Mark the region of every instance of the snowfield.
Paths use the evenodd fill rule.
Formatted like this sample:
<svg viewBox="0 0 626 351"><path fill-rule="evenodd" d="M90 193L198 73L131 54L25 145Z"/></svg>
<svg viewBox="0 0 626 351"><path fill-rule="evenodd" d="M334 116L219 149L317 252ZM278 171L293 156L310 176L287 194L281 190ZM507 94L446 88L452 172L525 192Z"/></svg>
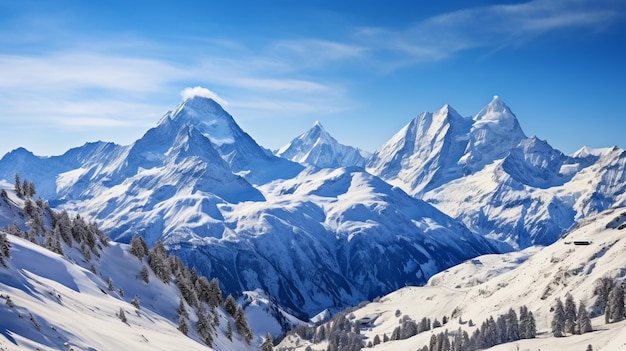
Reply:
<svg viewBox="0 0 626 351"><path fill-rule="evenodd" d="M476 327L470 327L468 321L472 320L478 327L490 316L496 317L507 312L511 308L517 311L523 304L532 311L536 320L538 334L536 339L521 340L496 346L488 350L585 350L590 343L594 350L612 351L626 349L626 321L606 324L603 315L598 315L593 306L597 298L593 292L597 279L609 277L626 284L626 228L617 229L620 220L626 219L626 207L606 211L592 218L583 221L563 238L550 246L501 255L488 255L475 258L433 276L427 286L403 288L353 311L347 317L354 321L365 320L373 321L359 331L365 342L372 341L375 336L390 335L399 324L400 317L406 315L419 322L424 317L441 321L445 315L450 321L442 327L418 334L408 339L384 342L373 348L377 350L414 350L428 344L433 333L440 333L446 329L453 332L460 328L471 333ZM551 311L557 297L564 301L566 293L571 293L576 303L584 302L592 317L593 332L556 338L552 336L550 325L553 315ZM308 346L321 350L325 344L314 345L291 335L277 347L294 347L298 350L303 350Z"/></svg>

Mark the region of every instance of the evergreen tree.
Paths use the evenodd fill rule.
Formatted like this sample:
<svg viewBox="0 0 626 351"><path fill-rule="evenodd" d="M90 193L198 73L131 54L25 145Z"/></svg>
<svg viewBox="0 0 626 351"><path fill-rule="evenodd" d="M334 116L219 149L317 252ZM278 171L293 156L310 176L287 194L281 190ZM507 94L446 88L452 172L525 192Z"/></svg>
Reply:
<svg viewBox="0 0 626 351"><path fill-rule="evenodd" d="M536 326L536 322L534 318L533 314L530 310L528 313L528 325L525 338L528 339L535 338L537 333Z"/></svg>
<svg viewBox="0 0 626 351"><path fill-rule="evenodd" d="M145 241L142 236L137 236L131 240L131 243L129 252L140 260L142 260L144 256L148 254L149 250L148 251L147 245Z"/></svg>
<svg viewBox="0 0 626 351"><path fill-rule="evenodd" d="M114 289L114 285L113 281L111 277L109 277L107 281L107 284L108 290L113 291Z"/></svg>
<svg viewBox="0 0 626 351"><path fill-rule="evenodd" d="M374 336L373 341L373 345L375 346L381 343L381 340L378 334Z"/></svg>
<svg viewBox="0 0 626 351"><path fill-rule="evenodd" d="M187 322L187 320L183 315L179 315L178 318L178 326L177 328L182 334L187 335L189 330Z"/></svg>
<svg viewBox="0 0 626 351"><path fill-rule="evenodd" d="M567 293L565 303L564 309L565 313L565 333L574 334L576 328L577 322L576 309L576 305L574 301L573 296L569 293Z"/></svg>
<svg viewBox="0 0 626 351"><path fill-rule="evenodd" d="M392 332L390 339L391 341L400 340L400 328L398 325Z"/></svg>
<svg viewBox="0 0 626 351"><path fill-rule="evenodd" d="M179 305L177 309L177 314L178 316L182 316L186 319L189 319L189 315L184 302L183 298L180 298L179 301Z"/></svg>
<svg viewBox="0 0 626 351"><path fill-rule="evenodd" d="M596 280L593 293L597 296L594 306L600 313L605 313L605 311L608 300L609 295L614 286L614 281L610 278L605 276Z"/></svg>
<svg viewBox="0 0 626 351"><path fill-rule="evenodd" d="M22 197L23 196L21 183L19 174L17 173L15 173L14 178L15 183L14 184L14 189L16 194L20 197Z"/></svg>
<svg viewBox="0 0 626 351"><path fill-rule="evenodd" d="M242 307L238 306L234 316L235 323L235 327L238 333L243 337L248 345L252 341L253 335L252 330L249 328L245 314Z"/></svg>
<svg viewBox="0 0 626 351"><path fill-rule="evenodd" d="M141 276L143 280L146 284L149 283L149 272L146 266L144 265L142 265Z"/></svg>
<svg viewBox="0 0 626 351"><path fill-rule="evenodd" d="M6 258L10 258L10 252L11 244L5 232L0 232L0 264L4 266L7 266L4 260L5 256Z"/></svg>
<svg viewBox="0 0 626 351"><path fill-rule="evenodd" d="M610 293L608 298L607 305L605 311L605 318L607 322L618 322L624 319L626 311L624 300L624 296L625 294L624 289L620 284L616 284Z"/></svg>
<svg viewBox="0 0 626 351"><path fill-rule="evenodd" d="M124 323L127 323L127 319L124 312L123 308L120 307L118 314L119 319Z"/></svg>
<svg viewBox="0 0 626 351"><path fill-rule="evenodd" d="M234 298L229 294L225 300L224 303L224 308L228 314L229 313L233 318L237 309L237 306Z"/></svg>
<svg viewBox="0 0 626 351"><path fill-rule="evenodd" d="M136 294L133 299L130 301L131 305L133 305L136 309L140 309L140 305L139 298Z"/></svg>
<svg viewBox="0 0 626 351"><path fill-rule="evenodd" d="M58 226L55 226L52 232L46 232L45 236L45 240L43 246L47 249L58 254L63 255L63 251L60 240L61 240L60 235L60 230Z"/></svg>
<svg viewBox="0 0 626 351"><path fill-rule="evenodd" d="M229 323L228 321L227 326L226 337L231 341L232 341L232 337L233 333L232 325L229 320Z"/></svg>
<svg viewBox="0 0 626 351"><path fill-rule="evenodd" d="M429 351L437 351L437 336L434 334L432 334L429 343Z"/></svg>
<svg viewBox="0 0 626 351"><path fill-rule="evenodd" d="M507 341L510 342L520 340L520 330L517 315L514 310L510 308L506 318L507 330Z"/></svg>
<svg viewBox="0 0 626 351"><path fill-rule="evenodd" d="M588 344L586 351L593 351L593 348L591 344Z"/></svg>
<svg viewBox="0 0 626 351"><path fill-rule="evenodd" d="M552 332L555 337L563 337L565 330L565 313L563 304L559 297L557 298L552 321L551 325L552 329Z"/></svg>
<svg viewBox="0 0 626 351"><path fill-rule="evenodd" d="M213 342L213 337L211 329L210 318L209 320L208 312L200 305L197 312L198 320L196 326L196 330L199 336L204 343L211 347Z"/></svg>
<svg viewBox="0 0 626 351"><path fill-rule="evenodd" d="M273 339L270 333L268 332L267 332L264 339L263 343L261 345L261 350L264 351L273 351Z"/></svg>
<svg viewBox="0 0 626 351"><path fill-rule="evenodd" d="M71 229L72 225L68 213L64 210L55 216L55 227L58 227L60 236L66 244L70 247L72 247L72 234Z"/></svg>
<svg viewBox="0 0 626 351"><path fill-rule="evenodd" d="M165 247L161 241L156 241L153 247L149 250L148 257L148 263L157 277L165 283L169 282L171 274L168 257Z"/></svg>
<svg viewBox="0 0 626 351"><path fill-rule="evenodd" d="M587 312L585 304L581 301L579 305L578 313L577 318L578 316L577 323L577 329L580 334L584 334L585 333L590 332L593 330L592 326L591 321Z"/></svg>

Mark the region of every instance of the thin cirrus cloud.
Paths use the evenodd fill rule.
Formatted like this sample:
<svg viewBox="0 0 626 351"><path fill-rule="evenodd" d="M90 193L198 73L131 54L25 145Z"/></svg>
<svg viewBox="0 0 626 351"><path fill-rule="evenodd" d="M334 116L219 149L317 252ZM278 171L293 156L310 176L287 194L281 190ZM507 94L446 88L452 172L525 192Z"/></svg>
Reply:
<svg viewBox="0 0 626 351"><path fill-rule="evenodd" d="M387 61L387 69L417 64L421 62L436 61L449 58L463 50L478 48L498 48L521 45L547 32L571 28L586 28L601 29L615 20L624 17L626 13L623 5L617 6L615 1L557 0L538 0L525 3L512 5L497 5L465 9L435 16L416 23L403 30L393 30L385 28L365 27L357 29L354 35L358 43L369 48L378 55L385 53L393 58L391 62Z"/></svg>

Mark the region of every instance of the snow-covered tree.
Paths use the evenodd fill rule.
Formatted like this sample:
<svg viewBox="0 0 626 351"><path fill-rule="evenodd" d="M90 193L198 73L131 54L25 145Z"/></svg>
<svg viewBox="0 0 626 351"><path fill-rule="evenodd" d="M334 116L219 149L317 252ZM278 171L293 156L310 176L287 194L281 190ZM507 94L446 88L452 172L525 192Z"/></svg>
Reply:
<svg viewBox="0 0 626 351"><path fill-rule="evenodd" d="M226 337L231 341L232 341L232 337L233 333L232 325L229 320L229 323L228 321L227 326Z"/></svg>
<svg viewBox="0 0 626 351"><path fill-rule="evenodd" d="M597 296L594 306L598 313L605 313L605 309L607 304L609 295L614 286L614 282L611 278L604 276L595 281L593 293Z"/></svg>
<svg viewBox="0 0 626 351"><path fill-rule="evenodd" d="M234 317L235 313L237 309L237 305L235 300L230 293L224 301L223 306L227 313Z"/></svg>
<svg viewBox="0 0 626 351"><path fill-rule="evenodd" d="M4 258L10 258L10 252L11 244L5 232L0 232L0 264L5 265Z"/></svg>
<svg viewBox="0 0 626 351"><path fill-rule="evenodd" d="M129 252L140 260L142 260L145 255L147 255L148 251L147 245L145 241L142 236L137 236L131 240Z"/></svg>
<svg viewBox="0 0 626 351"><path fill-rule="evenodd" d="M576 330L577 322L576 305L574 301L573 296L569 293L567 293L565 303L564 309L565 313L565 333L574 334Z"/></svg>
<svg viewBox="0 0 626 351"><path fill-rule="evenodd" d="M140 305L139 298L136 294L133 299L130 302L135 308L140 309Z"/></svg>
<svg viewBox="0 0 626 351"><path fill-rule="evenodd" d="M510 308L508 313L506 317L507 331L507 341L511 342L512 341L516 341L520 339L520 332L519 323L516 312L511 308Z"/></svg>
<svg viewBox="0 0 626 351"><path fill-rule="evenodd" d="M198 320L196 326L196 330L199 336L205 344L211 347L213 342L213 337L212 333L210 320L206 309L200 305L197 312Z"/></svg>
<svg viewBox="0 0 626 351"><path fill-rule="evenodd" d="M608 298L607 305L605 311L605 319L607 323L619 322L625 318L626 309L625 305L624 296L625 294L624 289L621 284L616 284L614 288L611 291Z"/></svg>
<svg viewBox="0 0 626 351"><path fill-rule="evenodd" d="M252 340L253 333L248 324L243 308L239 305L234 315L235 327L237 331L244 339L249 345Z"/></svg>
<svg viewBox="0 0 626 351"><path fill-rule="evenodd" d="M590 318L587 312L585 304L581 301L579 305L579 307L577 317L577 327L578 333L583 334L589 332L593 330Z"/></svg>
<svg viewBox="0 0 626 351"><path fill-rule="evenodd" d="M268 332L267 332L261 345L261 347L260 345L262 351L273 351L273 339L270 333Z"/></svg>
<svg viewBox="0 0 626 351"><path fill-rule="evenodd" d="M118 318L124 323L127 323L127 319L124 311L123 308L120 307L118 314Z"/></svg>
<svg viewBox="0 0 626 351"><path fill-rule="evenodd" d="M144 265L142 265L141 274L142 279L146 284L149 283L149 272L146 266Z"/></svg>
<svg viewBox="0 0 626 351"><path fill-rule="evenodd" d="M22 191L22 187L20 177L18 173L15 173L14 178L14 189L16 194L20 197L24 196L23 195Z"/></svg>
<svg viewBox="0 0 626 351"><path fill-rule="evenodd" d="M553 335L556 337L563 337L565 332L565 313L563 304L560 298L557 298L552 321L551 326Z"/></svg>
<svg viewBox="0 0 626 351"><path fill-rule="evenodd" d="M149 250L148 257L148 263L157 277L165 283L169 283L171 272L169 264L168 255L164 246L161 241L156 241L153 247Z"/></svg>

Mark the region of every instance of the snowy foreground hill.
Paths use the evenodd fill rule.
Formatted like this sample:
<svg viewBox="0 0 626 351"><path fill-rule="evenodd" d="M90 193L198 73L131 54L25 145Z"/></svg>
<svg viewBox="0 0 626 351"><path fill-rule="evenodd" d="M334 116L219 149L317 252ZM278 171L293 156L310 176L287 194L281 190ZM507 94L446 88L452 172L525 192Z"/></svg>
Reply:
<svg viewBox="0 0 626 351"><path fill-rule="evenodd" d="M339 350L350 350L350 337L337 332L342 329L351 331L362 344L372 344L372 350L421 350L424 346L428 348L434 335L447 334L451 343L456 342L454 350L470 350L474 349L503 350L586 350L590 344L593 350L615 351L626 349L626 315L623 310L625 296L621 296L621 316L606 323L603 302L606 298L607 281L614 291L626 284L626 208L609 210L580 222L572 231L552 245L541 248L537 247L507 254L480 256L444 271L432 277L426 286L403 288L379 299L343 313L333 320L314 328L301 328L284 339L275 349L304 350L327 350L330 344L339 345ZM471 343L477 330L484 328L483 322L491 317L509 316L511 308L521 320L520 309L523 305L533 314L536 333L534 338L518 340L484 348ZM592 325L592 331L581 334L565 333L565 337L554 337L552 331L556 299L565 300L569 293L578 309L582 303ZM420 323L425 318L430 320L428 330L422 331ZM470 342L463 341L463 330L471 338ZM411 321L419 325L410 332ZM521 321L515 328L523 330ZM329 337L331 329L336 337ZM510 332L514 329L506 322Z"/></svg>
<svg viewBox="0 0 626 351"><path fill-rule="evenodd" d="M114 241L128 242L137 235L143 236L150 247L157 240L162 240L170 250L204 275L219 278L225 292L235 294L260 289L293 314L305 320L327 309L336 311L397 289L408 284L424 284L431 275L477 255L511 250L509 246L472 233L461 224L423 201L415 198L357 167L323 168L302 165L273 155L261 147L237 125L232 117L211 99L195 97L186 100L163 117L158 124L132 145L124 146L100 142L88 144L71 150L60 156L38 157L23 149L14 150L0 160L0 178L11 180L16 172L36 183L38 193L49 199L54 207L82 213L95 220Z"/></svg>
<svg viewBox="0 0 626 351"><path fill-rule="evenodd" d="M25 203L32 200L16 196L5 183L0 183L3 192L0 198L0 224L13 223L5 230L0 230L0 334L0 350L209 350L257 350L261 339L252 337L249 345L236 329L237 312L234 317L223 307L196 301L189 304L184 299L180 276L168 276L164 281L152 270L149 257L141 259L130 253L130 246L109 241L91 224L87 225L78 217L65 222L61 214L50 211L42 201L30 207ZM201 319L206 323L201 328Z"/></svg>

